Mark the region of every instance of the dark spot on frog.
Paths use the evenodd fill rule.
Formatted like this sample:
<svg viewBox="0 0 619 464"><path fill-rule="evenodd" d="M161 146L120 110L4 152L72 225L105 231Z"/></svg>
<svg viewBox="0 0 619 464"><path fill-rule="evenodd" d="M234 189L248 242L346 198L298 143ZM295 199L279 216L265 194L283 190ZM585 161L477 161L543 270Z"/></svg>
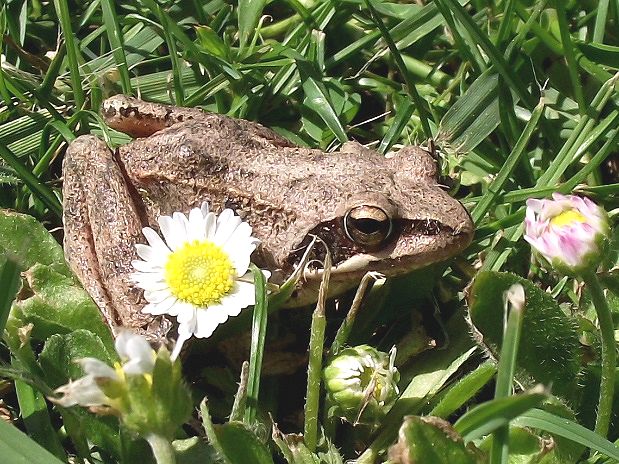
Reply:
<svg viewBox="0 0 619 464"><path fill-rule="evenodd" d="M132 118L140 120L143 117L136 106L129 106L125 108L121 107L119 110L121 116L128 118Z"/></svg>
<svg viewBox="0 0 619 464"><path fill-rule="evenodd" d="M109 119L113 118L116 114L116 110L112 105L108 106L102 105L100 111L104 118Z"/></svg>

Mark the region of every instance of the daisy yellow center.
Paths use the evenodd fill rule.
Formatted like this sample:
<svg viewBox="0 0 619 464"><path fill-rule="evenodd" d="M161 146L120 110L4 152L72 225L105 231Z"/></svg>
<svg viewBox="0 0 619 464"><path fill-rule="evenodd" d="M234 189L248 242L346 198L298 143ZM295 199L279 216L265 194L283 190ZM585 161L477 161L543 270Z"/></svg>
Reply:
<svg viewBox="0 0 619 464"><path fill-rule="evenodd" d="M586 218L578 211L574 209L570 209L554 217L550 221L552 225L559 227L569 225L575 222L582 223L586 222Z"/></svg>
<svg viewBox="0 0 619 464"><path fill-rule="evenodd" d="M233 286L234 282L235 269L227 253L220 247L212 242L196 240L188 243L171 253L165 266L165 279L172 294L181 300L200 307L205 307L219 302L223 296L229 293Z"/></svg>

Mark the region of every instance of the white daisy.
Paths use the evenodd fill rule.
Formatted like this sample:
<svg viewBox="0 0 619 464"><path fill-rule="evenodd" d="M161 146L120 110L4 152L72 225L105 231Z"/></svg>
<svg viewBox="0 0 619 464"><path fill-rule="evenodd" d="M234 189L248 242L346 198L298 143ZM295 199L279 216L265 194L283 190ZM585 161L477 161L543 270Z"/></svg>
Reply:
<svg viewBox="0 0 619 464"><path fill-rule="evenodd" d="M153 371L156 355L146 340L142 336L123 330L116 339L115 346L121 360L122 364L117 363L112 367L97 358L82 358L76 360L82 367L86 375L56 389L55 393L63 396L51 399L65 408L76 405L87 406L108 406L119 409L121 401L117 398L111 398L103 391L106 387L115 392L119 391L119 386L124 385L126 376L137 375L143 375L150 376Z"/></svg>
<svg viewBox="0 0 619 464"><path fill-rule="evenodd" d="M203 203L200 208L193 208L187 217L177 211L171 216L159 216L158 223L165 242L152 228L146 227L142 231L150 245L136 244L137 253L142 260L135 260L131 263L137 271L132 276L139 288L144 289L144 296L148 303L143 309L144 313L159 315L165 314L176 317L179 324L179 338L172 355L175 359L183 342L192 336L203 338L211 336L216 327L232 316L237 316L242 309L255 303L255 291L252 274L249 270L250 256L260 241L251 235L251 226L229 209L225 209L218 217L208 209L207 203Z"/></svg>

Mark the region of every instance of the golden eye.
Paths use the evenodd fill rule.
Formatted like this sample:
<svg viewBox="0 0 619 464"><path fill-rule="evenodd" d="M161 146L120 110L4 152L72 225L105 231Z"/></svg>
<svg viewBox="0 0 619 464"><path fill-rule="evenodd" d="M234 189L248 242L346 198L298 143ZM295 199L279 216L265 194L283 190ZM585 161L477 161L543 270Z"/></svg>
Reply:
<svg viewBox="0 0 619 464"><path fill-rule="evenodd" d="M364 247L375 247L381 244L388 238L392 231L392 221L388 214L380 207L367 205L362 205L350 209L346 214L344 218L344 227L347 237L357 244Z"/></svg>

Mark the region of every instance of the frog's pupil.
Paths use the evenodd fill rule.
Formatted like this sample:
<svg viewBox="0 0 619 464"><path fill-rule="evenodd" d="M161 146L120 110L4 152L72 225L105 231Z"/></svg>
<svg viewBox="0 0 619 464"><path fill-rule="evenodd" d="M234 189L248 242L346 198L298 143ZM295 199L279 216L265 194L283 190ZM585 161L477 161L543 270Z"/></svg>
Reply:
<svg viewBox="0 0 619 464"><path fill-rule="evenodd" d="M361 219L351 219L356 229L366 234L371 234L379 232L388 230L388 221L379 221L374 219L368 218L363 218Z"/></svg>

